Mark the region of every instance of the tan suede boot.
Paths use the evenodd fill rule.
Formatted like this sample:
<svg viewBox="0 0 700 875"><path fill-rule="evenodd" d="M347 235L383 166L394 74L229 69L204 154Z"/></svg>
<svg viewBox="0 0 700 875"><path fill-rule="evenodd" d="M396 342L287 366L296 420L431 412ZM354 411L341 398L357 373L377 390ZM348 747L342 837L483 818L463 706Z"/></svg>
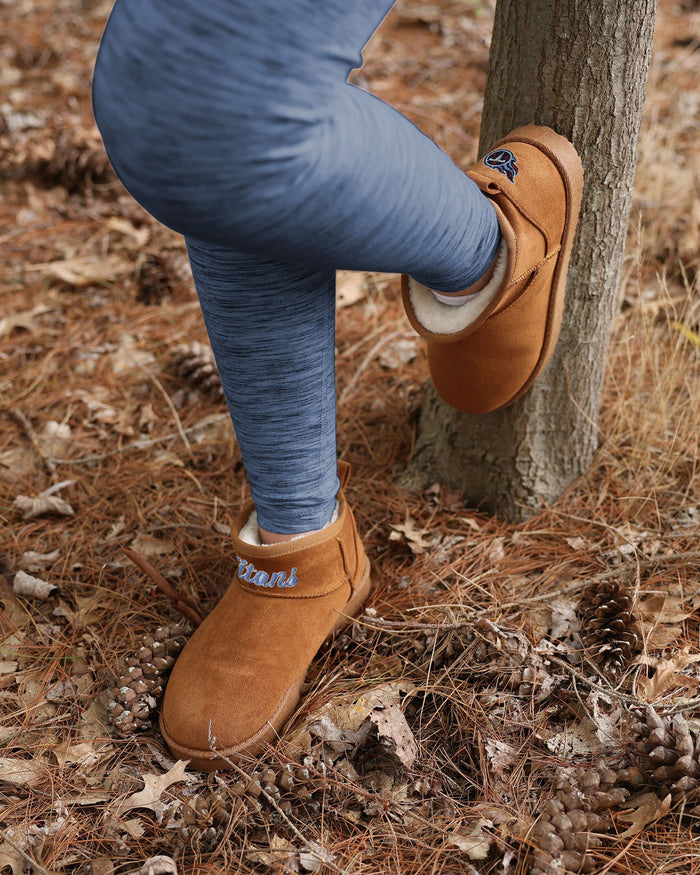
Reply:
<svg viewBox="0 0 700 875"><path fill-rule="evenodd" d="M234 761L243 755L256 755L279 737L280 730L296 708L307 670L321 643L359 611L370 590L369 564L343 491L350 467L340 462L341 491L338 495L338 518L325 529L301 538L270 546L253 546L240 539L241 530L251 517L252 507L246 508L234 524L233 541L239 569L228 591L187 643L175 665L167 685L160 716L160 729L173 755L205 770L229 767L219 754Z"/></svg>
<svg viewBox="0 0 700 875"><path fill-rule="evenodd" d="M436 299L433 292L409 277L403 276L403 298L408 317L415 329L428 340L428 358L431 377L438 393L448 404L464 412L481 413L505 407L522 395L531 385L545 365L555 347L562 318L568 264L579 213L583 184L582 164L572 144L549 128L532 125L518 128L494 146L490 153L466 172L494 203L504 241L488 282L468 289L462 294L472 294L461 307L447 306Z"/></svg>

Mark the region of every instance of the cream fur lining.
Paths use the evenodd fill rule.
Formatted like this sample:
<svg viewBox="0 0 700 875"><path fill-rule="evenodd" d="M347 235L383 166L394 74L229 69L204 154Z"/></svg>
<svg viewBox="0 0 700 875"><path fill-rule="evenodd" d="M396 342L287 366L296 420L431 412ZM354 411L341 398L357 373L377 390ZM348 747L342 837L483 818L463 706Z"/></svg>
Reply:
<svg viewBox="0 0 700 875"><path fill-rule="evenodd" d="M452 334L460 332L476 320L492 301L502 284L506 273L508 257L508 249L505 240L501 243L494 272L490 281L481 291L467 297L461 306L440 303L433 291L409 277L409 298L417 319L425 329L435 334Z"/></svg>
<svg viewBox="0 0 700 875"><path fill-rule="evenodd" d="M253 510L250 515L247 521L241 529L239 536L240 540L249 545L258 547L263 546L279 546L277 545L263 545L260 540L256 510ZM338 501L336 501L334 511L331 519L324 528L330 525L336 521L338 517L339 509ZM289 540L297 540L306 536L305 535L299 535Z"/></svg>

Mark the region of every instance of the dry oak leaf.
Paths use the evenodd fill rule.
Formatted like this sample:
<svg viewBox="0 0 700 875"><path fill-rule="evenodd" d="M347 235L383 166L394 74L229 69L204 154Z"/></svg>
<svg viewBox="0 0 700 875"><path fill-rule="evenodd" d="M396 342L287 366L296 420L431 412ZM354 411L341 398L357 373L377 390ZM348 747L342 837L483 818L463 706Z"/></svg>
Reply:
<svg viewBox="0 0 700 875"><path fill-rule="evenodd" d="M31 760L7 757L0 757L0 783L8 783L18 786L35 786L47 780L48 776L48 771L46 766Z"/></svg>
<svg viewBox="0 0 700 875"><path fill-rule="evenodd" d="M174 783L191 780L192 776L187 774L185 770L189 761L178 760L169 771L161 775L155 775L149 774L143 775L144 788L116 804L113 811L118 817L135 808L146 808L155 812L157 805L160 801L161 794Z"/></svg>
<svg viewBox="0 0 700 875"><path fill-rule="evenodd" d="M22 311L3 317L0 321L0 337L11 333L15 328L19 328L29 331L34 331L39 330L41 326L35 322L35 317L50 311L55 308L44 305L38 305L31 309Z"/></svg>
<svg viewBox="0 0 700 875"><path fill-rule="evenodd" d="M429 534L428 530L418 528L413 520L407 515L405 522L402 524L393 524L389 536L390 541L404 541L414 555L420 555L425 553L426 549L432 546L431 542L426 540L424 536Z"/></svg>
<svg viewBox="0 0 700 875"><path fill-rule="evenodd" d="M376 725L379 739L389 741L394 747L394 752L406 770L411 768L418 754L418 745L402 711L398 705L376 707L369 715L369 720Z"/></svg>
<svg viewBox="0 0 700 875"><path fill-rule="evenodd" d="M24 875L27 871L26 866L26 862L20 851L13 847L8 842L2 842L0 845L0 871L10 868L12 875Z"/></svg>
<svg viewBox="0 0 700 875"><path fill-rule="evenodd" d="M45 515L74 516L75 512L71 505L59 496L42 493L35 497L20 495L16 496L13 503L13 507L23 513L23 519L26 520Z"/></svg>
<svg viewBox="0 0 700 875"><path fill-rule="evenodd" d="M659 799L655 793L647 792L627 801L627 806L633 806L632 810L626 811L618 814L617 819L632 824L629 828L617 836L621 839L630 838L638 833L647 825L665 816L670 811L672 795L668 794L664 799Z"/></svg>
<svg viewBox="0 0 700 875"><path fill-rule="evenodd" d="M41 579L20 570L15 575L13 582L13 591L18 595L42 599L46 599L51 593L57 589L56 585L47 582Z"/></svg>
<svg viewBox="0 0 700 875"><path fill-rule="evenodd" d="M640 677L637 684L637 695L644 701L651 703L657 700L671 689L682 687L690 689L698 689L698 678L680 674L688 665L700 661L700 653L689 653L686 648L669 659L648 660L648 664L654 666L656 670L653 678Z"/></svg>

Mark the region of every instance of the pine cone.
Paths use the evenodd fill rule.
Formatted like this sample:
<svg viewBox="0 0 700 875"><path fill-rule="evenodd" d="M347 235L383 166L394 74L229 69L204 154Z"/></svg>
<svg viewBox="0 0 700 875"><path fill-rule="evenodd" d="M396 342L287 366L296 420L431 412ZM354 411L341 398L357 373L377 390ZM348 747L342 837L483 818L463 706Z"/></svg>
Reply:
<svg viewBox="0 0 700 875"><path fill-rule="evenodd" d="M166 678L185 642L185 627L179 623L172 626L160 626L151 634L142 636L141 648L134 654L125 659L117 684L110 692L108 707L110 722L123 734L131 734L151 728L151 716L157 707L164 690Z"/></svg>
<svg viewBox="0 0 700 875"><path fill-rule="evenodd" d="M631 730L636 739L635 746L641 770L647 779L671 793L673 803L697 799L700 782L700 735L689 728L687 721L681 715L660 717L652 706L647 706L645 721L634 724Z"/></svg>
<svg viewBox="0 0 700 875"><path fill-rule="evenodd" d="M633 599L626 587L616 580L607 582L591 582L582 592L578 608L582 621L581 640L590 658L604 671L617 676L629 664L633 655L639 648L639 637L632 612L633 606Z"/></svg>
<svg viewBox="0 0 700 875"><path fill-rule="evenodd" d="M534 829L535 847L532 875L547 875L554 872L588 873L597 871L599 865L588 852L602 844L599 834L613 831L613 826L610 811L624 803L630 792L616 784L618 779L615 773L604 766L598 766L583 773L578 779L562 781L555 795L547 801Z"/></svg>
<svg viewBox="0 0 700 875"><path fill-rule="evenodd" d="M211 852L219 844L224 829L231 820L238 822L246 820L248 812L243 802L227 795L220 789L201 792L182 806L182 822L179 829L182 838L188 840L193 848L201 852Z"/></svg>
<svg viewBox="0 0 700 875"><path fill-rule="evenodd" d="M188 802L183 804L180 832L183 837L202 850L213 849L220 839L223 828L233 819L236 823L268 827L281 821L282 813L286 815L305 813L315 815L320 812L323 795L331 786L322 773L312 765L285 764L281 769L262 763L255 770L247 771L239 766L241 771L224 785L211 791L204 791Z"/></svg>
<svg viewBox="0 0 700 875"><path fill-rule="evenodd" d="M219 400L223 398L223 390L211 347L197 341L187 344L181 344L175 347L171 355L170 368L180 377L184 378L192 388L199 390L214 400Z"/></svg>

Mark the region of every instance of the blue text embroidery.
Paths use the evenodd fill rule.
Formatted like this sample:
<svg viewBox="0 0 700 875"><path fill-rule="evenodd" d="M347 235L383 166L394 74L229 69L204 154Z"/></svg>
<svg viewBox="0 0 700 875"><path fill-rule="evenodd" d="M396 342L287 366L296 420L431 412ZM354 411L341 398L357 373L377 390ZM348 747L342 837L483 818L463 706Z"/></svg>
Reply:
<svg viewBox="0 0 700 875"><path fill-rule="evenodd" d="M296 567L292 568L288 576L284 571L274 572L270 574L262 570L257 570L253 563L236 556L239 564L238 571L238 577L257 586L282 588L295 586L298 582L296 575Z"/></svg>

